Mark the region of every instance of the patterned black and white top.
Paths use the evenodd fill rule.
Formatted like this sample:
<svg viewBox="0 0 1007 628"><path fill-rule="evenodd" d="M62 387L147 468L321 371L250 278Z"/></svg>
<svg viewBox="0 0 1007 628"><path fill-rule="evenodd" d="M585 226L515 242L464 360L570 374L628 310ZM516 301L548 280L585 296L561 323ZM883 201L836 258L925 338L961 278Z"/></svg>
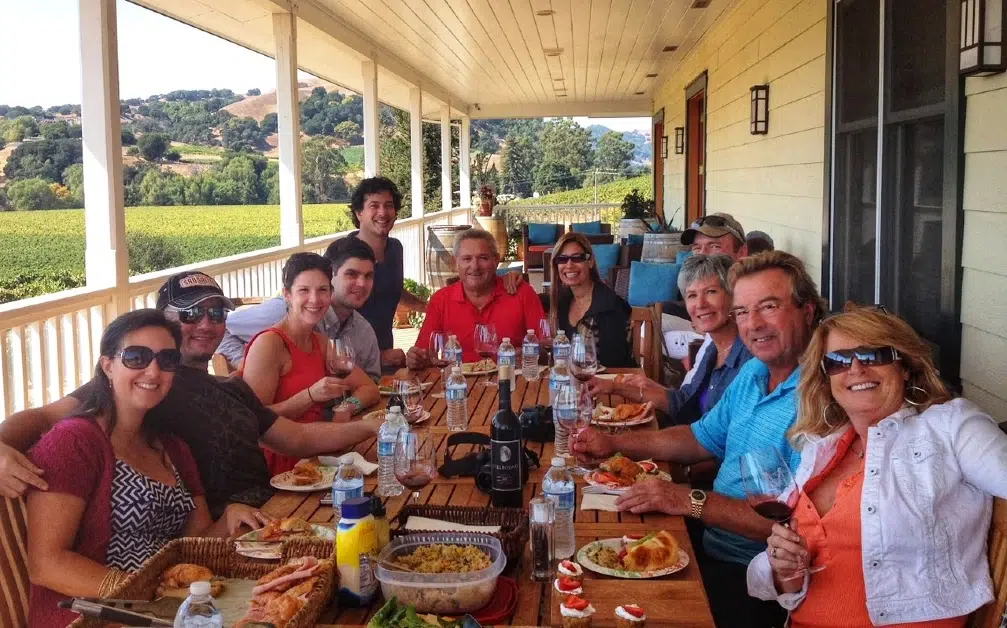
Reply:
<svg viewBox="0 0 1007 628"><path fill-rule="evenodd" d="M106 566L128 571L137 571L145 560L149 558L168 542L182 535L189 514L195 509L195 503L190 493L183 483L177 470L173 468L176 485L170 486L143 475L121 460L116 459L112 486L111 505L112 517L111 536L106 555Z"/></svg>

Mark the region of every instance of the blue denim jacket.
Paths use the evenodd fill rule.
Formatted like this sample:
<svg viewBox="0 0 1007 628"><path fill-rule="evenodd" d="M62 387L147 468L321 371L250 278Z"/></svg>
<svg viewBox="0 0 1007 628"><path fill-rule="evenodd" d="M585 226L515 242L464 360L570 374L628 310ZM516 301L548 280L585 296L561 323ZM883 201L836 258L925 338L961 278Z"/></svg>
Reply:
<svg viewBox="0 0 1007 628"><path fill-rule="evenodd" d="M717 368L717 350L715 345L711 343L707 351L703 354L693 378L677 390L669 390L668 397L670 424L684 425L693 423L714 407L744 365L752 356L739 336L734 341L723 365ZM705 388L707 393L704 399L701 394Z"/></svg>

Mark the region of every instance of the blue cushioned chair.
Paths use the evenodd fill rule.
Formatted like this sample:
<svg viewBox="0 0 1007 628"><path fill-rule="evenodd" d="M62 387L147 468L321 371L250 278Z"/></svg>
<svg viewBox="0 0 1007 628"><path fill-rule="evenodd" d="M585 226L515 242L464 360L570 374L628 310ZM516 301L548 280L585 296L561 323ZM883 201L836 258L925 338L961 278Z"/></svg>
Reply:
<svg viewBox="0 0 1007 628"><path fill-rule="evenodd" d="M677 280L680 269L679 264L659 263L646 263L635 261L631 263L628 296L628 301L631 306L638 307L645 307L655 303L680 300L680 295L677 284Z"/></svg>
<svg viewBox="0 0 1007 628"><path fill-rule="evenodd" d="M637 245L642 246L644 242L644 234L631 234L627 236L627 244L631 246Z"/></svg>
<svg viewBox="0 0 1007 628"><path fill-rule="evenodd" d="M596 266L600 276L605 283L610 287L614 284L610 276L610 271L619 264L621 245L617 244L598 244L592 246Z"/></svg>
<svg viewBox="0 0 1007 628"><path fill-rule="evenodd" d="M573 232L585 234L598 235L604 233L603 229L603 225L601 221L591 221L593 222L575 223L571 223L571 231Z"/></svg>
<svg viewBox="0 0 1007 628"><path fill-rule="evenodd" d="M524 271L527 272L531 268L543 268L543 253L552 248L564 232L564 226L556 224L546 224L524 223L522 227L522 257L524 261Z"/></svg>
<svg viewBox="0 0 1007 628"><path fill-rule="evenodd" d="M693 253L691 249L686 249L688 250L679 251L676 256L676 261L675 263L681 266L687 258L692 257Z"/></svg>

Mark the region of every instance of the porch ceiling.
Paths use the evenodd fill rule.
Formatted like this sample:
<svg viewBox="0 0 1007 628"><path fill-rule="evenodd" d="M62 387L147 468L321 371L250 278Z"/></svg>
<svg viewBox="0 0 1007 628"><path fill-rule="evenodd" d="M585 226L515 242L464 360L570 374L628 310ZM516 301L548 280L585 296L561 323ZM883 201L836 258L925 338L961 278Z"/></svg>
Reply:
<svg viewBox="0 0 1007 628"><path fill-rule="evenodd" d="M436 119L443 104L450 101L454 115L467 114L475 118L581 115L605 116L650 115L657 74L679 62L732 0L129 0L269 56L274 56L271 13L288 11L293 3L298 17L298 58L301 69L358 92L363 88L359 62L370 56L379 64L379 100L407 110L410 86L420 84L424 91L424 117Z"/></svg>

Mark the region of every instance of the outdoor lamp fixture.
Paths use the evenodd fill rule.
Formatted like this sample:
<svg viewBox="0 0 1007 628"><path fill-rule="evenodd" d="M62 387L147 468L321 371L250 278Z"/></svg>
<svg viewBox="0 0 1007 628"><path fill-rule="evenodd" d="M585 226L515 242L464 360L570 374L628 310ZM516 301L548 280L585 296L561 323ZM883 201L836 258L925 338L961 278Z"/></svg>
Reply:
<svg viewBox="0 0 1007 628"><path fill-rule="evenodd" d="M751 114L750 133L754 135L760 134L764 135L768 134L768 109L769 85L756 85L751 88Z"/></svg>
<svg viewBox="0 0 1007 628"><path fill-rule="evenodd" d="M666 136L662 136L661 143L661 157L665 160L668 156L668 136L664 135Z"/></svg>
<svg viewBox="0 0 1007 628"><path fill-rule="evenodd" d="M675 154L684 154L684 127L677 127L674 129L675 133Z"/></svg>
<svg viewBox="0 0 1007 628"><path fill-rule="evenodd" d="M965 75L988 75L1005 71L1006 67L1003 51L1003 36L1004 0L961 0L960 74Z"/></svg>

